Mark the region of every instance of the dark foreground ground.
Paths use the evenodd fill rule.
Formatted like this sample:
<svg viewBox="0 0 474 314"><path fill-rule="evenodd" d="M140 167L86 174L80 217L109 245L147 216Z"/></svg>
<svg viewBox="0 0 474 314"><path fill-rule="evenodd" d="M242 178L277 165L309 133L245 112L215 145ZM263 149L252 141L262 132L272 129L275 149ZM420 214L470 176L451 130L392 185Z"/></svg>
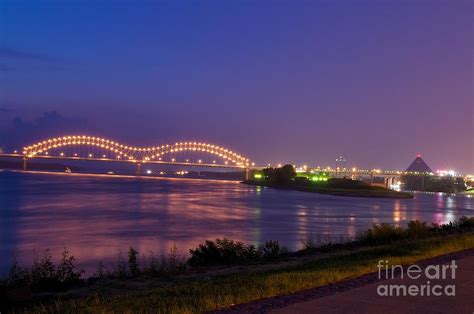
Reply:
<svg viewBox="0 0 474 314"><path fill-rule="evenodd" d="M225 266L196 266L183 269L174 273L158 273L154 275L144 272L134 276L129 274L105 276L87 279L80 284L61 291L46 291L10 286L6 281L4 301L10 303L4 312L49 313L121 313L126 312L183 313L194 313L220 310L231 311L247 311L254 312L253 307L257 305L256 312L271 310L307 301L331 291L339 292L371 281L374 272L380 260L389 260L392 265L408 265L439 256L474 249L473 220L466 218L459 223L433 227L417 222L409 224L409 228L403 230L386 225L375 226L357 241L340 244L307 245L305 250L279 256L269 261L253 261ZM214 261L216 257L213 252L212 259L199 259L201 265ZM244 304L256 301L256 303L235 307L236 304ZM201 249L201 257L210 256ZM193 265L192 257L187 263ZM240 251L241 247L233 247ZM257 300L267 299L262 302Z"/></svg>
<svg viewBox="0 0 474 314"><path fill-rule="evenodd" d="M396 274L395 279L385 280L378 279L378 272L371 273L354 279L347 280L297 293L270 298L238 306L217 312L221 313L354 313L473 313L474 309L474 249L443 255L415 263L424 269L431 265L450 265L454 259L458 267L456 270L455 279L439 280L431 280L429 284L455 285L456 296L379 296L376 289L381 285L421 285L426 284L426 277L414 280L407 277L406 272L402 280L400 273Z"/></svg>

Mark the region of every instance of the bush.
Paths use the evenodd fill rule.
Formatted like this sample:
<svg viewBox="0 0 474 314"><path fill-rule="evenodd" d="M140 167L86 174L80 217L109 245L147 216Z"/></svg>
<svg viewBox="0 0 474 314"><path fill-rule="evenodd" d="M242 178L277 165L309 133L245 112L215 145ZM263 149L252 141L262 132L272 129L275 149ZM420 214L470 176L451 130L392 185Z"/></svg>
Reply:
<svg viewBox="0 0 474 314"><path fill-rule="evenodd" d="M117 255L117 258L115 270L115 275L120 278L123 278L127 276L127 264L124 258L121 250L120 249Z"/></svg>
<svg viewBox="0 0 474 314"><path fill-rule="evenodd" d="M270 240L271 241L266 241L264 245L260 247L260 251L261 251L264 258L267 259L274 259L278 257L280 255L281 251L278 241Z"/></svg>
<svg viewBox="0 0 474 314"><path fill-rule="evenodd" d="M30 274L31 286L34 288L43 288L50 289L56 287L58 281L56 275L56 267L52 261L52 256L49 248L43 252L41 260L35 252L34 259Z"/></svg>
<svg viewBox="0 0 474 314"><path fill-rule="evenodd" d="M459 219L458 224L460 228L474 228L474 217L471 217L469 218L465 216L464 216Z"/></svg>
<svg viewBox="0 0 474 314"><path fill-rule="evenodd" d="M184 270L185 266L185 261L183 257L177 254L177 250L176 246L172 246L174 247L170 247L169 251L166 257L162 256L161 259L161 264L159 265L160 273L165 274L174 274L178 273L183 270Z"/></svg>
<svg viewBox="0 0 474 314"><path fill-rule="evenodd" d="M96 277L100 279L101 279L105 278L107 271L105 267L103 262L101 261L100 261L97 267L96 273L93 275Z"/></svg>
<svg viewBox="0 0 474 314"><path fill-rule="evenodd" d="M350 240L342 237L341 237L338 242L332 241L330 237L328 236L327 236L323 239L320 234L316 236L312 235L308 235L302 242L303 251L304 250L308 250L312 251L313 250L328 251L332 249L338 245L346 243Z"/></svg>
<svg viewBox="0 0 474 314"><path fill-rule="evenodd" d="M62 256L59 264L57 268L57 279L63 283L70 284L78 281L81 277L84 272L83 270L76 271L76 267L75 263L76 261L74 256L70 255L69 251L65 247L61 255Z"/></svg>
<svg viewBox="0 0 474 314"><path fill-rule="evenodd" d="M380 224L375 224L370 228L359 236L359 241L363 242L372 243L385 243L400 239L403 234L402 229L399 228L386 223Z"/></svg>
<svg viewBox="0 0 474 314"><path fill-rule="evenodd" d="M248 257L246 253L248 250L242 242L238 242L224 238L225 239L216 239L216 241L206 240L204 244L200 244L198 248L190 250L191 257L188 261L189 264L193 266L216 265L231 265L245 262Z"/></svg>
<svg viewBox="0 0 474 314"><path fill-rule="evenodd" d="M188 261L188 265L195 266L230 265L245 264L260 261L264 259L273 259L285 253L286 251L282 249L277 241L268 241L263 245L257 248L253 245L245 245L241 242L225 239L216 239L215 241L207 240L202 244L199 245L198 248L190 250L191 257Z"/></svg>
<svg viewBox="0 0 474 314"><path fill-rule="evenodd" d="M20 266L15 256L6 281L9 287L29 287L33 290L41 291L58 290L66 288L72 284L79 283L84 270L76 270L75 257L70 255L69 251L65 248L62 253L61 258L57 267L53 262L50 250L43 251L41 258L35 253L31 268L27 268Z"/></svg>
<svg viewBox="0 0 474 314"><path fill-rule="evenodd" d="M134 276L138 275L139 271L139 268L137 258L138 252L134 249L131 247L129 247L128 256L128 262L129 270L131 275Z"/></svg>
<svg viewBox="0 0 474 314"><path fill-rule="evenodd" d="M284 165L283 167L277 168L271 168L271 167L263 169L263 173L265 177L265 180L272 184L281 184L285 185L290 183L295 177L296 176L296 172L293 166L288 164L289 165Z"/></svg>
<svg viewBox="0 0 474 314"><path fill-rule="evenodd" d="M13 287L23 287L28 285L30 281L30 274L28 270L20 265L15 255L14 257L13 255L12 264L8 274L7 281L8 286Z"/></svg>
<svg viewBox="0 0 474 314"><path fill-rule="evenodd" d="M409 237L414 238L418 238L426 236L430 233L430 228L428 227L426 222L421 222L418 220L413 220L415 221L410 221L407 225L406 233Z"/></svg>

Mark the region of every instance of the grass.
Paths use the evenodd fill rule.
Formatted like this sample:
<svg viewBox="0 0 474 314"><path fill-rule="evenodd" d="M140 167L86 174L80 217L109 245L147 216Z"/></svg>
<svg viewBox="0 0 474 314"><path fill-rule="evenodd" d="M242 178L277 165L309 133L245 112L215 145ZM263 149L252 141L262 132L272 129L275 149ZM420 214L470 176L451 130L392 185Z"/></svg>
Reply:
<svg viewBox="0 0 474 314"><path fill-rule="evenodd" d="M25 309L30 313L48 313L107 312L144 313L148 312L161 313L193 313L215 310L268 297L295 292L320 286L369 273L377 270L377 262L382 259L388 260L392 264L410 264L420 260L425 259L474 247L474 235L472 231L468 233L454 233L447 235L439 235L421 239L405 239L396 241L389 244L367 246L358 250L347 250L336 256L329 256L300 263L281 268L258 271L252 271L251 267L246 271L226 275L204 276L138 293L129 292L125 294L106 297L95 296L73 300L58 300L52 304L38 305ZM394 231L378 230L379 234Z"/></svg>

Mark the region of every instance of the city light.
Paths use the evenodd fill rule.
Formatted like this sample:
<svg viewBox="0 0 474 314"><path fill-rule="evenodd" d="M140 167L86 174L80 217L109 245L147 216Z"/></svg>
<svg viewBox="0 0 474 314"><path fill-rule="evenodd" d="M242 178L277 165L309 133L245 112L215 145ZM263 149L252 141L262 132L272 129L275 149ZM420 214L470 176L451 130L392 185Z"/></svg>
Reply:
<svg viewBox="0 0 474 314"><path fill-rule="evenodd" d="M194 151L205 152L209 154L217 156L224 159L226 165L230 163L237 167L252 166L256 164L250 162L250 160L226 148L208 143L200 142L178 142L172 145L168 144L154 147L136 147L124 145L108 139L88 136L63 136L65 137L52 138L45 140L24 148L24 154L30 156L34 156L47 150L59 147L75 145L83 145L96 147L113 152L115 154L122 155L132 160L142 161L149 160L162 160L161 156L175 152ZM107 158L107 156L101 154L102 158ZM213 164L218 164L218 161L213 161ZM186 162L190 162L187 158Z"/></svg>
<svg viewBox="0 0 474 314"><path fill-rule="evenodd" d="M452 177L456 176L456 171L455 171L451 169L452 170L437 170L437 173L438 175L443 177L444 176L454 176Z"/></svg>

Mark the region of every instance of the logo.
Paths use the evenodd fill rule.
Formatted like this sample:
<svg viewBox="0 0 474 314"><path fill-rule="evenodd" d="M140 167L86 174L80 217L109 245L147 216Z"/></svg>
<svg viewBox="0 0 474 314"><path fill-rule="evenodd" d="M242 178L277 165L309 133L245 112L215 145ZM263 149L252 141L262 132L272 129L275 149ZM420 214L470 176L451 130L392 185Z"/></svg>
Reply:
<svg viewBox="0 0 474 314"><path fill-rule="evenodd" d="M423 268L418 265L410 265L405 269L403 265L389 265L389 260L379 260L377 267L378 269L378 279L383 280L398 281L392 284L388 282L377 286L377 295L382 296L455 296L456 290L456 285L451 283L456 277L456 272L457 266L455 260L452 260L450 264L444 265L429 265ZM443 280L450 281L443 284ZM398 272L400 276L395 276Z"/></svg>

